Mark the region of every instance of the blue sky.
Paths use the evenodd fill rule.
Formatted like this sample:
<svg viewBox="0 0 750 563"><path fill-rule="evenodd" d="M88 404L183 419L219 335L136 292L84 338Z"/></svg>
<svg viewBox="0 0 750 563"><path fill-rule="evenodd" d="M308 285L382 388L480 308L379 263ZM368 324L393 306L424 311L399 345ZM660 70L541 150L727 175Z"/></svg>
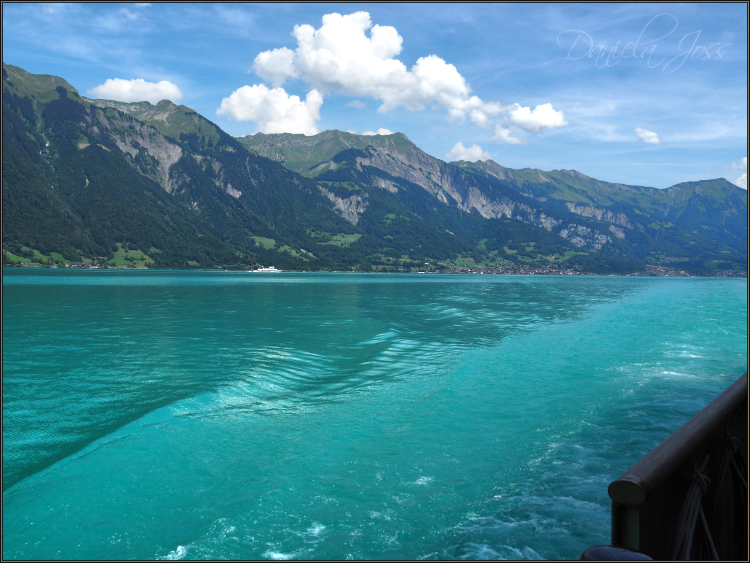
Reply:
<svg viewBox="0 0 750 563"><path fill-rule="evenodd" d="M402 132L428 153L444 160L488 158L510 168L573 169L602 180L663 188L685 181L723 177L735 183L747 172L747 6L743 4L622 4L612 5L466 4L149 4L3 4L3 60L33 73L61 75L86 96L124 100L168 97L199 112L233 135L285 131L310 133L328 129Z"/></svg>

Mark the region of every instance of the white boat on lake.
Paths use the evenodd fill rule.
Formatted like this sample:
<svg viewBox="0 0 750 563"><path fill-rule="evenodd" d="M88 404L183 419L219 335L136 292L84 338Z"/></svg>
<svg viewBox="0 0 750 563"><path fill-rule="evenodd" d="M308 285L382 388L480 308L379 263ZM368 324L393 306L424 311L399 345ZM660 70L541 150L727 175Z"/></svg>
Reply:
<svg viewBox="0 0 750 563"><path fill-rule="evenodd" d="M273 266L269 267L262 267L258 269L254 270L249 270L249 272L272 272L270 273L277 272L281 272L284 270L277 269Z"/></svg>

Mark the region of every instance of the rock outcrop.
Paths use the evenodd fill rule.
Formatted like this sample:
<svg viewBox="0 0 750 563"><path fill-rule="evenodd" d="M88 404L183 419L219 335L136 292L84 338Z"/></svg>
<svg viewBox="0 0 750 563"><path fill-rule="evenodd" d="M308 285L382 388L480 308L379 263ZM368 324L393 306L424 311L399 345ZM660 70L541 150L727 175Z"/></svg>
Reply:
<svg viewBox="0 0 750 563"><path fill-rule="evenodd" d="M366 193L353 195L347 198L341 198L322 186L318 186L319 191L334 204L334 211L347 221L356 226L362 214L366 209L369 201L369 197Z"/></svg>

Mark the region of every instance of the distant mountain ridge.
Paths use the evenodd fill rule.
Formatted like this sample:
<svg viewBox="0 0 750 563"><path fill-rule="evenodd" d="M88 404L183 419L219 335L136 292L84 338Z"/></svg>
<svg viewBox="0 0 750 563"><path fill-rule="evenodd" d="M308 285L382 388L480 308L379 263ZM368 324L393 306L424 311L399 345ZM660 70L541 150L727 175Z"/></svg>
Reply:
<svg viewBox="0 0 750 563"><path fill-rule="evenodd" d="M505 168L491 161L478 163L458 163L464 167L478 169L501 179L516 187L520 192L540 200L555 200L572 212L584 216L593 217L624 227L634 228L633 225L647 226L665 220L690 229L708 229L712 233L709 238L720 241L747 254L747 192L723 178L681 183L666 189L611 183L593 179L573 170L555 170L548 172L533 169L513 170Z"/></svg>
<svg viewBox="0 0 750 563"><path fill-rule="evenodd" d="M721 242L746 255L747 251L747 192L723 179L682 183L665 190L600 181L573 170L509 169L491 161L445 163L426 154L401 134L366 136L329 131L311 137L283 134L254 135L238 138L243 145L313 178L337 165L334 159L328 160L331 154L366 145L373 148L355 158L359 161L422 186L444 203L450 200L467 213L474 211L486 218L512 217L515 197L512 193L495 200L480 190L470 188L463 174L457 174L455 169L496 179L516 192L539 202L538 219L529 221L548 229L557 220L549 219L551 215L575 215L611 224L610 235L620 238L626 236L623 228L645 232L666 229L672 224L694 231L698 237ZM337 148L335 141L344 140Z"/></svg>
<svg viewBox="0 0 750 563"><path fill-rule="evenodd" d="M367 136L329 130L314 136L260 134L234 139L191 108L168 101L127 103L84 98L62 78L31 73L3 64L3 261L9 263L30 260L63 263L77 260L118 263L124 255L138 267L248 267L261 264L293 269L445 269L465 265L547 267L614 273L642 270L645 263L676 265L701 274L724 268L747 268L747 193L724 180L689 182L665 190L601 182L575 171L510 170L491 161L446 163L425 153L401 133Z"/></svg>

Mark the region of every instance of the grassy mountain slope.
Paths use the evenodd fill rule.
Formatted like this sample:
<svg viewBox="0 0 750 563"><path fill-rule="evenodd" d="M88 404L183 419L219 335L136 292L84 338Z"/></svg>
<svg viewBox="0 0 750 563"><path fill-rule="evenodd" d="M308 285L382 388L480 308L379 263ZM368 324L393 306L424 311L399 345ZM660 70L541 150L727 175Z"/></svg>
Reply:
<svg viewBox="0 0 750 563"><path fill-rule="evenodd" d="M161 134L175 139L195 135L195 142L203 146L212 146L219 141L220 136L218 127L190 108L183 105L177 105L168 100L163 100L154 105L147 101L143 102L128 103L105 100L83 98L99 108L112 108L129 115L141 122L156 128Z"/></svg>
<svg viewBox="0 0 750 563"><path fill-rule="evenodd" d="M371 145L377 147L387 147L401 151L410 150L413 145L403 134L379 135L365 136L334 130L329 130L313 136L307 136L300 134L266 134L260 133L237 138L242 145L260 155L281 162L288 168L304 175L313 176L317 173L311 169L322 163L328 161L341 151L348 149L363 149Z"/></svg>
<svg viewBox="0 0 750 563"><path fill-rule="evenodd" d="M490 160L471 163L462 161L453 164L459 167L483 172L515 186L518 190L536 198L551 198L568 202L598 206L608 206L618 202L626 202L632 205L649 205L650 198L657 194L658 190L654 188L604 182L589 177L575 170L562 170L544 171L537 169L512 169L504 167Z"/></svg>
<svg viewBox="0 0 750 563"><path fill-rule="evenodd" d="M57 87L62 87L76 96L79 96L78 91L66 81L62 78L56 76L40 74L33 74L12 65L7 65L3 62L3 86L20 97L28 97L42 101L49 101L57 98L55 91Z"/></svg>
<svg viewBox="0 0 750 563"><path fill-rule="evenodd" d="M667 219L690 230L702 238L719 241L747 256L747 191L741 189L724 179L718 179L678 184L664 191L661 209Z"/></svg>

